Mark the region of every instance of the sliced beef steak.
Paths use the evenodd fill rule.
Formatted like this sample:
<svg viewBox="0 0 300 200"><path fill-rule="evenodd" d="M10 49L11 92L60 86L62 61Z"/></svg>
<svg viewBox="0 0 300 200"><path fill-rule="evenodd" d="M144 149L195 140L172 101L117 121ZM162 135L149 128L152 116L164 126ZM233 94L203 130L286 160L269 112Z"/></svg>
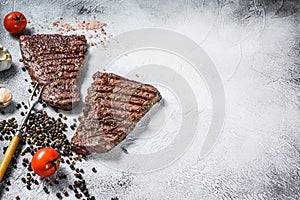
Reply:
<svg viewBox="0 0 300 200"><path fill-rule="evenodd" d="M141 119L151 108L155 104L161 100L161 96L158 90L153 86L126 79L118 75L110 73L102 73L98 72L93 75L94 81L88 90L88 93L85 99L83 110L83 115L80 119L80 124L76 131L76 132L71 141L71 144L74 150L82 154L88 154L93 152L104 153L112 149L123 140L134 129L136 125Z"/></svg>
<svg viewBox="0 0 300 200"><path fill-rule="evenodd" d="M70 35L66 36L55 34L39 34L31 36L25 35L20 36L20 46L23 62L33 81L35 81L46 86L45 87L42 96L43 100L50 105L65 110L71 110L73 105L74 105L80 101L81 97L77 84L78 84L78 75L80 70L83 65L87 48L87 42L85 36L81 35Z"/></svg>

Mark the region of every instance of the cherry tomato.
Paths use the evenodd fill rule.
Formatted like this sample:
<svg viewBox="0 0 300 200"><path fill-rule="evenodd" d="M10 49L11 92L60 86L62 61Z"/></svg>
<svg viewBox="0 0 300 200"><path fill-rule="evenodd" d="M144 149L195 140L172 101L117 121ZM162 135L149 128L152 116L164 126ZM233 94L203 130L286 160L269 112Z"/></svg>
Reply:
<svg viewBox="0 0 300 200"><path fill-rule="evenodd" d="M55 150L51 148L43 148L39 150L34 154L34 155L31 162L31 166L34 172L38 175L42 177L48 177L54 174L55 172L58 168L60 164L60 158L59 153Z"/></svg>
<svg viewBox="0 0 300 200"><path fill-rule="evenodd" d="M7 14L4 19L4 23L5 29L9 32L13 34L18 34L22 32L26 27L27 23L27 21L25 17L22 13L18 12L12 12L8 14Z"/></svg>

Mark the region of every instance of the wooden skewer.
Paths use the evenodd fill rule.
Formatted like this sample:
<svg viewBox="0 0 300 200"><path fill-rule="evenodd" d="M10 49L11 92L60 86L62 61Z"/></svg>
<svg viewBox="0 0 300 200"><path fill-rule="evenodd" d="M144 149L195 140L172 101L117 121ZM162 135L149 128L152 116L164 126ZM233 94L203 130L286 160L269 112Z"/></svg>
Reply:
<svg viewBox="0 0 300 200"><path fill-rule="evenodd" d="M0 182L1 182L6 171L9 165L11 160L14 155L16 149L20 140L20 136L16 135L17 136L14 136L9 144L9 145L4 155L0 164Z"/></svg>

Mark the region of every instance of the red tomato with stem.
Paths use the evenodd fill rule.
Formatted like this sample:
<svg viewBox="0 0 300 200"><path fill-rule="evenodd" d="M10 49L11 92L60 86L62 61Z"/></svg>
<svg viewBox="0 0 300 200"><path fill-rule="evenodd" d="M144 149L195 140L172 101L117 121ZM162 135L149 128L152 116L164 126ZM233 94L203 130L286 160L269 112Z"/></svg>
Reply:
<svg viewBox="0 0 300 200"><path fill-rule="evenodd" d="M55 149L49 148L43 148L39 150L34 154L34 155L31 162L31 166L34 172L38 175L42 177L48 177L53 175L58 168L60 164L60 158L59 154Z"/></svg>
<svg viewBox="0 0 300 200"><path fill-rule="evenodd" d="M26 27L27 23L27 21L25 17L22 13L15 11L17 12L12 12L6 15L4 19L4 26L6 30L12 34L18 34L22 32Z"/></svg>

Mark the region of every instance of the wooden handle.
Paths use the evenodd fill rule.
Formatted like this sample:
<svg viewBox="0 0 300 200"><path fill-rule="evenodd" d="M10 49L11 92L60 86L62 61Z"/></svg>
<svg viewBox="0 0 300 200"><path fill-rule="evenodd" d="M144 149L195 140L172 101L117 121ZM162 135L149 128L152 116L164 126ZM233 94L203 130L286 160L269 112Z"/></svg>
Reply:
<svg viewBox="0 0 300 200"><path fill-rule="evenodd" d="M18 136L14 136L9 144L0 164L0 182L1 182L6 171L8 166L9 165L12 158L14 154L20 140L20 137Z"/></svg>

